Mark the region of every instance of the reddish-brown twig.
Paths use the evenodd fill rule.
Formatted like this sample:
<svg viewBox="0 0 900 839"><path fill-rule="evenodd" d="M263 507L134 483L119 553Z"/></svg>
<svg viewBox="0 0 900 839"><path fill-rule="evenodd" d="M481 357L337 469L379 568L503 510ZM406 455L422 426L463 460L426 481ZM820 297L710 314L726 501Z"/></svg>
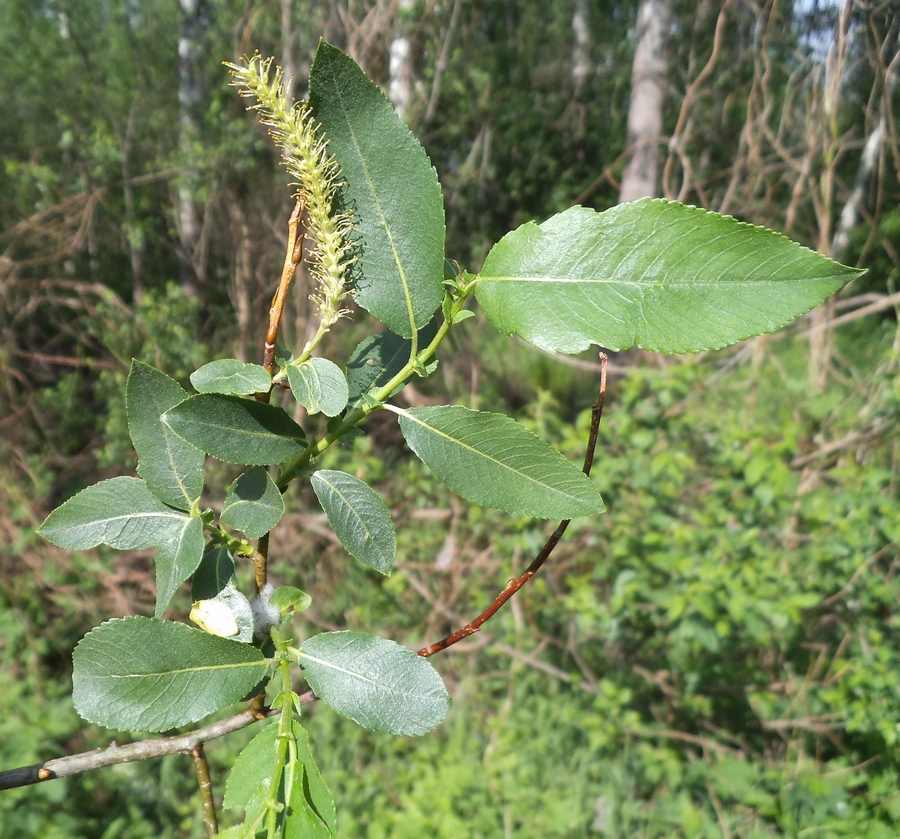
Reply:
<svg viewBox="0 0 900 839"><path fill-rule="evenodd" d="M272 302L269 313L269 322L264 353L263 365L270 375L274 373L275 365L275 349L286 299L296 271L302 259L304 236L301 226L303 204L298 199L291 214L288 224L289 238L280 283Z"/></svg>
<svg viewBox="0 0 900 839"><path fill-rule="evenodd" d="M418 656L427 657L446 649L480 630L486 622L536 574L555 548L568 527L570 520L563 520L553 532L527 569L522 575L509 581L505 587L486 610L468 624L445 638L418 651ZM590 476L601 420L606 389L606 380L608 360L606 354L601 353L600 387L598 397L592 408L592 419L588 443L582 472Z"/></svg>

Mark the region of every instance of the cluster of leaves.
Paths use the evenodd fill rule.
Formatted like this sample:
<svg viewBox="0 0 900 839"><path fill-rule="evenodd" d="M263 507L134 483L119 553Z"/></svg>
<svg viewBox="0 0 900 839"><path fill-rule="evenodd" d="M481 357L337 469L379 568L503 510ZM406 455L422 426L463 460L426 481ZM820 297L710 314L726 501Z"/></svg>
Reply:
<svg viewBox="0 0 900 839"><path fill-rule="evenodd" d="M436 351L452 327L472 314L465 305L474 296L495 328L553 352L576 352L592 344L683 352L719 347L781 326L840 288L855 273L766 230L678 204L647 200L600 213L576 206L540 225L528 222L496 243L477 276L460 270L445 276L443 204L437 177L423 150L378 89L345 54L323 42L310 75L310 109L344 180L335 213L352 211L353 292L357 302L388 328L361 342L343 368L331 360L312 356L315 340L296 356L282 348L276 355L278 371L225 358L192 373L193 396L157 368L135 361L126 384L127 427L139 459L139 477L115 477L84 489L48 516L39 532L59 547L80 551L102 544L119 550L156 548L156 615L109 620L86 635L74 653L74 700L82 717L112 728L159 731L191 723L255 692L274 675L280 721L248 745L232 771L225 802L244 809L246 821L229 834L332 835L335 810L309 754L290 668L297 662L308 685L323 702L363 726L394 734L420 734L435 728L450 708L447 690L427 660L391 641L356 632L326 632L295 643L280 633L284 619L309 605L306 594L287 585L274 590L265 580L265 547L249 543L268 534L285 513L282 493L292 482L309 480L338 540L364 566L387 575L393 566L396 541L389 512L374 490L349 471L316 468L317 457L357 434L359 424L378 408L394 411L409 448L448 488L469 501L520 516L566 520L603 512L604 505L590 477L524 427L506 416L451 405L403 410L386 402L413 377L433 373ZM207 457L250 468L234 481L217 514L201 505ZM309 414L329 418L319 438L269 398L281 384ZM194 627L162 619L177 588L192 580ZM254 564L258 588L252 600L237 590L235 562ZM305 119L285 127L281 138L312 125ZM322 298L346 293L322 283ZM286 107L266 109L269 116L296 112Z"/></svg>

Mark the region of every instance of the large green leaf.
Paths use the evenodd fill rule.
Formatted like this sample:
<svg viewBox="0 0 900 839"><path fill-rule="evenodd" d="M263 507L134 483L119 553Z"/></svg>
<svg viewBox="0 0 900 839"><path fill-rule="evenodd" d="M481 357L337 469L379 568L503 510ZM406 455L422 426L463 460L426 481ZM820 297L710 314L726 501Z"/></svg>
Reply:
<svg viewBox="0 0 900 839"><path fill-rule="evenodd" d="M87 634L74 651L73 696L76 709L85 720L113 728L126 730L161 731L194 722L243 697L266 675L268 666L261 652L253 646L221 638L179 623L141 617L109 620Z"/></svg>
<svg viewBox="0 0 900 839"><path fill-rule="evenodd" d="M407 442L419 458L456 493L475 503L512 513L540 518L569 519L603 512L605 507L594 485L580 469L521 425L505 415L474 411L458 406L439 406L400 411L400 428Z"/></svg>
<svg viewBox="0 0 900 839"><path fill-rule="evenodd" d="M151 493L143 480L123 476L100 482L81 491L52 512L37 531L55 545L70 550L82 550L105 544L117 549L141 549L159 545L181 530L191 518L185 513L167 506Z"/></svg>
<svg viewBox="0 0 900 839"><path fill-rule="evenodd" d="M307 441L303 431L281 408L250 399L211 393L191 397L163 414L163 421L180 436L214 457L226 462L249 465L267 465L279 463L303 451Z"/></svg>
<svg viewBox="0 0 900 839"><path fill-rule="evenodd" d="M489 253L477 282L476 297L493 325L505 334L515 333L545 350L569 353L583 351L592 343L616 350L636 345L654 351L677 353L720 348L754 335L771 332L822 302L859 273L803 247L774 232L692 207L661 200L645 199L600 212L575 206L539 225L531 221L505 236Z"/></svg>
<svg viewBox="0 0 900 839"><path fill-rule="evenodd" d="M392 641L357 632L333 632L319 634L305 641L301 647L299 661L307 681L318 697L335 710L367 728L394 734L423 734L437 726L448 713L450 698L439 675L426 659Z"/></svg>
<svg viewBox="0 0 900 839"><path fill-rule="evenodd" d="M336 813L333 799L314 761L310 750L307 731L294 720L291 731L297 760L288 760L285 770L293 773L293 786L287 795L288 803L285 836L306 839L328 839L336 833ZM242 751L235 762L227 779L223 804L228 809L239 808L245 810L245 823L259 822L265 813L264 805L275 768L277 754L279 725L275 723L264 728Z"/></svg>
<svg viewBox="0 0 900 839"><path fill-rule="evenodd" d="M333 470L320 470L311 475L311 483L334 531L348 552L364 565L386 575L390 574L394 561L396 549L396 537L390 514L376 492L363 481L350 474Z"/></svg>
<svg viewBox="0 0 900 839"><path fill-rule="evenodd" d="M205 455L201 450L176 435L161 420L162 414L188 397L187 393L177 382L149 365L133 360L126 386L126 410L129 432L139 459L137 470L153 494L166 503L179 509L188 510L203 490Z"/></svg>
<svg viewBox="0 0 900 839"><path fill-rule="evenodd" d="M442 195L436 174L422 147L376 85L370 81L352 59L328 43L320 42L310 74L310 103L328 141L328 151L336 158L345 181L339 198L353 213L353 235L356 240L357 261L354 265L355 295L357 302L399 335L409 338L432 317L443 297L444 217Z"/></svg>
<svg viewBox="0 0 900 839"><path fill-rule="evenodd" d="M316 357L299 364L289 364L286 368L287 375L291 390L297 401L305 407L311 415L321 412L330 417L334 417L346 407L348 398L348 387L346 378L338 366L329 360Z"/></svg>
<svg viewBox="0 0 900 839"><path fill-rule="evenodd" d="M186 518L179 528L173 530L158 546L154 559L156 574L157 595L155 613L155 617L161 617L178 587L193 574L200 563L204 552L203 521L198 517Z"/></svg>
<svg viewBox="0 0 900 839"><path fill-rule="evenodd" d="M259 365L242 362L236 359L218 359L203 366L190 375L192 386L200 393L215 393L237 395L249 395L268 392L271 387L271 376L265 368Z"/></svg>
<svg viewBox="0 0 900 839"><path fill-rule="evenodd" d="M285 511L283 497L272 479L264 468L257 467L239 476L231 486L222 507L221 521L241 531L249 538L259 538L266 534L278 523Z"/></svg>

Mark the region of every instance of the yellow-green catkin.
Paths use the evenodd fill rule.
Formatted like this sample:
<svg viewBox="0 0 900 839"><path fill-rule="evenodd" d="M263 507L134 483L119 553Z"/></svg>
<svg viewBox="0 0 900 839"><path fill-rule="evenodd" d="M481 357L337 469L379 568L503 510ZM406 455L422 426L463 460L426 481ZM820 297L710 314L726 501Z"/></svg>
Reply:
<svg viewBox="0 0 900 839"><path fill-rule="evenodd" d="M242 96L255 98L256 102L247 108L259 112L261 121L281 150L285 165L297 189L297 196L305 207L308 236L315 246L310 256L311 272L316 282L317 290L311 297L317 307L321 323L320 332L326 330L347 312L341 305L348 294L347 273L352 260L348 235L352 226L350 214L334 212L334 203L340 172L305 102L289 103L280 66L276 66L273 76L269 78L272 61L256 54L245 66L227 63Z"/></svg>

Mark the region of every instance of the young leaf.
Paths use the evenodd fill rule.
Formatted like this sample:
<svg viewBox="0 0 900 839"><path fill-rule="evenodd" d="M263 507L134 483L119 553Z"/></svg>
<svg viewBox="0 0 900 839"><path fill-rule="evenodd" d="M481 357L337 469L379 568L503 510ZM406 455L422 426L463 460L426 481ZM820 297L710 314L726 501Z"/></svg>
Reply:
<svg viewBox="0 0 900 839"><path fill-rule="evenodd" d="M260 538L271 530L283 516L285 509L283 498L275 484L264 468L257 467L239 476L232 485L223 504L221 521L241 531L249 538Z"/></svg>
<svg viewBox="0 0 900 839"><path fill-rule="evenodd" d="M292 726L297 750L297 761L303 768L302 782L298 783L296 777L290 802L292 812L287 821L285 835L286 839L330 839L337 834L337 818L334 800L315 762L310 748L308 735L305 729L295 721Z"/></svg>
<svg viewBox="0 0 900 839"><path fill-rule="evenodd" d="M364 565L389 576L393 566L396 548L396 537L390 514L378 495L363 481L347 473L331 470L320 470L311 475L311 483L334 531L347 551Z"/></svg>
<svg viewBox="0 0 900 839"><path fill-rule="evenodd" d="M179 623L141 617L129 617L107 621L87 634L79 643L74 652L73 694L76 710L84 719L107 727L125 730L161 731L194 722L244 697L267 674L268 666L261 652L253 646L217 637Z"/></svg>
<svg viewBox="0 0 900 839"><path fill-rule="evenodd" d="M605 507L594 485L578 467L511 418L498 414L474 411L458 406L440 406L399 411L401 431L413 451L452 490L472 502L516 514L549 519L569 519L603 512Z"/></svg>
<svg viewBox="0 0 900 839"><path fill-rule="evenodd" d="M133 360L126 386L126 411L129 433L139 458L137 470L153 494L169 505L187 511L203 490L205 457L201 450L174 434L161 420L162 414L188 397L187 393L177 382L149 365Z"/></svg>
<svg viewBox="0 0 900 839"><path fill-rule="evenodd" d="M177 529L173 529L165 539L159 543L154 560L155 564L157 593L155 617L161 617L178 587L193 574L201 561L204 551L203 522L199 517L190 517L185 519Z"/></svg>
<svg viewBox="0 0 900 839"><path fill-rule="evenodd" d="M492 324L504 334L517 333L534 345L552 352L576 353L593 343L618 351L634 345L653 351L678 353L720 348L755 335L771 332L822 302L860 272L829 260L774 232L693 207L656 199L644 199L599 212L575 206L539 225L531 221L508 234L490 251L476 285L476 297Z"/></svg>
<svg viewBox="0 0 900 839"><path fill-rule="evenodd" d="M242 362L236 359L218 359L203 366L190 375L191 383L199 393L215 393L241 396L268 392L271 387L271 377L263 366Z"/></svg>
<svg viewBox="0 0 900 839"><path fill-rule="evenodd" d="M281 462L303 451L307 441L303 431L281 408L250 399L218 394L201 394L190 398L163 414L163 422L179 435L212 456L225 462L247 465L268 465Z"/></svg>
<svg viewBox="0 0 900 839"><path fill-rule="evenodd" d="M450 698L440 677L427 660L392 641L357 632L334 632L319 634L302 643L299 661L307 681L318 697L335 710L365 727L391 734L423 734L437 726L448 713Z"/></svg>
<svg viewBox="0 0 900 839"><path fill-rule="evenodd" d="M321 358L312 358L299 365L291 364L286 367L287 377L294 397L312 414L321 412L330 417L336 416L346 407L348 396L348 385L343 373L337 365L327 359Z"/></svg>
<svg viewBox="0 0 900 839"><path fill-rule="evenodd" d="M352 407L357 403L363 394L374 388L387 384L406 364L410 360L411 348L411 339L401 337L390 331L385 331L378 334L369 336L357 345L347 363L346 377L349 389L348 404ZM433 319L418 332L418 344L420 348L429 344L436 334L438 327L437 320Z"/></svg>
<svg viewBox="0 0 900 839"><path fill-rule="evenodd" d="M282 616L286 616L295 612L301 612L306 610L311 604L312 600L310 596L298 588L291 586L279 586L272 594L269 602L273 606L279 609Z"/></svg>
<svg viewBox="0 0 900 839"><path fill-rule="evenodd" d="M310 74L310 105L328 140L328 151L336 158L346 182L339 193L343 204L353 209L357 256L355 298L359 304L401 336L409 338L432 317L443 296L444 218L442 195L436 174L422 147L376 85L370 81L352 59L324 40L319 46Z"/></svg>
<svg viewBox="0 0 900 839"><path fill-rule="evenodd" d="M336 832L336 813L333 799L321 776L310 751L307 732L297 721L291 723L297 758L293 764L294 780L286 813L285 836L300 839L330 839ZM235 762L227 779L223 804L228 809L245 809L245 824L257 821L264 813L263 807L275 767L279 724L271 724L262 730L242 751Z"/></svg>
<svg viewBox="0 0 900 839"><path fill-rule="evenodd" d="M117 549L141 549L158 545L182 529L190 517L164 504L150 492L145 482L136 478L124 476L100 482L83 490L65 502L48 516L37 532L59 547L71 550L82 550L105 544Z"/></svg>

